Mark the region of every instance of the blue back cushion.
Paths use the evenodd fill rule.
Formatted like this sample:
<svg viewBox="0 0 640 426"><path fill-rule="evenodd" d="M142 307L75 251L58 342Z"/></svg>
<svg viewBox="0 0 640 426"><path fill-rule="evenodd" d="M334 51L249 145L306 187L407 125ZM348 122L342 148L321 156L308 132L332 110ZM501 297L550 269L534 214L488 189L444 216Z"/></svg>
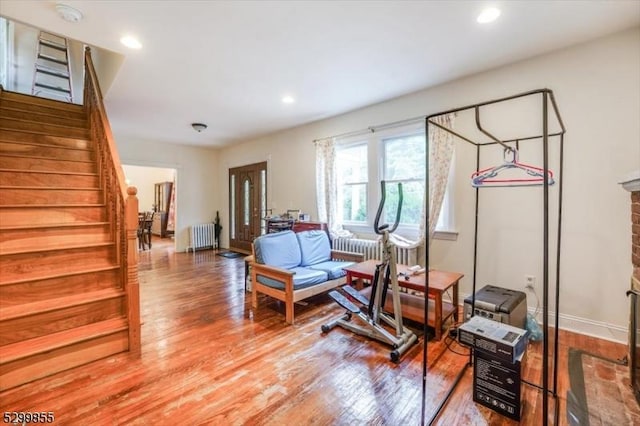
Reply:
<svg viewBox="0 0 640 426"><path fill-rule="evenodd" d="M256 262L286 269L291 269L300 265L301 259L301 253L295 233L291 231L283 231L285 232L274 233L261 236L255 239L254 244Z"/></svg>
<svg viewBox="0 0 640 426"><path fill-rule="evenodd" d="M327 261L331 259L331 248L328 236L326 232L322 230L312 230L301 232L296 234L300 246L301 254L301 266L308 266Z"/></svg>

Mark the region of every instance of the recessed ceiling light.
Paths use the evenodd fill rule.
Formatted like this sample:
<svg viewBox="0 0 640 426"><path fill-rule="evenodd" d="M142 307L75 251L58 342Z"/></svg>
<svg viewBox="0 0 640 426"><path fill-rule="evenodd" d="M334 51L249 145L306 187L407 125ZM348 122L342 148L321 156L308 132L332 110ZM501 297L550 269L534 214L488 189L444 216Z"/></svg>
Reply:
<svg viewBox="0 0 640 426"><path fill-rule="evenodd" d="M500 16L501 12L500 10L496 8L491 7L485 9L479 14L477 18L477 22L482 24L489 23L494 21Z"/></svg>
<svg viewBox="0 0 640 426"><path fill-rule="evenodd" d="M127 47L133 49L141 49L142 45L135 37L128 35L129 36L125 36L120 39L120 42Z"/></svg>
<svg viewBox="0 0 640 426"><path fill-rule="evenodd" d="M291 96L287 95L282 97L282 102L286 104L291 104L295 102L295 99Z"/></svg>

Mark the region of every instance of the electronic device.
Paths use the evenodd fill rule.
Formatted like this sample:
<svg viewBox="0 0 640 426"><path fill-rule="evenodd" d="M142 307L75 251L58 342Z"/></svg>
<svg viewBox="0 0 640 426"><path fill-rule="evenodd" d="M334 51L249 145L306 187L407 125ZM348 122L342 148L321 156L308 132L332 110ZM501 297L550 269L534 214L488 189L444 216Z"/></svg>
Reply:
<svg viewBox="0 0 640 426"><path fill-rule="evenodd" d="M474 316L458 328L458 337L461 344L469 346L476 350L482 351L498 359L506 361L513 364L525 350L527 343L527 331L507 324L501 323L479 316Z"/></svg>
<svg viewBox="0 0 640 426"><path fill-rule="evenodd" d="M527 310L526 295L524 292L502 288L491 285L487 285L475 293L475 305L473 308L474 315L484 317L499 322L522 328L526 328L526 318ZM464 299L464 319L467 320L471 318L472 306L473 298L470 296Z"/></svg>
<svg viewBox="0 0 640 426"><path fill-rule="evenodd" d="M522 354L512 363L498 359L479 350L474 352L473 396L473 400L505 416L517 421L521 420L522 405L521 400L521 387L522 363L525 353Z"/></svg>

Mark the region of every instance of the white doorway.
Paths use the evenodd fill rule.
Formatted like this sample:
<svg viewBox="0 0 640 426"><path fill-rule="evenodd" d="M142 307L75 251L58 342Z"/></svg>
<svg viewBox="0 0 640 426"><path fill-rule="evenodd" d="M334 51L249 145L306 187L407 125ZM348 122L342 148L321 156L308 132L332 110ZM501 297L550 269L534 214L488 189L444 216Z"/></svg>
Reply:
<svg viewBox="0 0 640 426"><path fill-rule="evenodd" d="M131 165L122 165L127 185L136 187L138 191L137 196L139 203L139 212L154 212L160 220L155 220L153 231L154 238L173 239L173 244L175 249L175 230L178 229L177 224L177 193L178 189L177 180L177 170L172 168L155 167ZM170 191L163 192L160 196L158 193L158 188L170 188Z"/></svg>

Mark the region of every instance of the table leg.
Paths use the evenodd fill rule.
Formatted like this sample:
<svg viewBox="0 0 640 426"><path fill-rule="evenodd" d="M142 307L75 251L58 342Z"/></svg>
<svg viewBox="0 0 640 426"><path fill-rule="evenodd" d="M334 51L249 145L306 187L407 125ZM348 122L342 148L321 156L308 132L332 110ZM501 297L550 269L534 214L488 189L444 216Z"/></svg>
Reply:
<svg viewBox="0 0 640 426"><path fill-rule="evenodd" d="M434 317L435 338L438 342L442 336L442 293L439 292L434 295L435 314Z"/></svg>
<svg viewBox="0 0 640 426"><path fill-rule="evenodd" d="M458 324L459 316L459 311L458 313L459 308L458 301L459 301L458 288L459 280L453 284L453 290L452 301L454 309L453 317L454 319L454 323Z"/></svg>

